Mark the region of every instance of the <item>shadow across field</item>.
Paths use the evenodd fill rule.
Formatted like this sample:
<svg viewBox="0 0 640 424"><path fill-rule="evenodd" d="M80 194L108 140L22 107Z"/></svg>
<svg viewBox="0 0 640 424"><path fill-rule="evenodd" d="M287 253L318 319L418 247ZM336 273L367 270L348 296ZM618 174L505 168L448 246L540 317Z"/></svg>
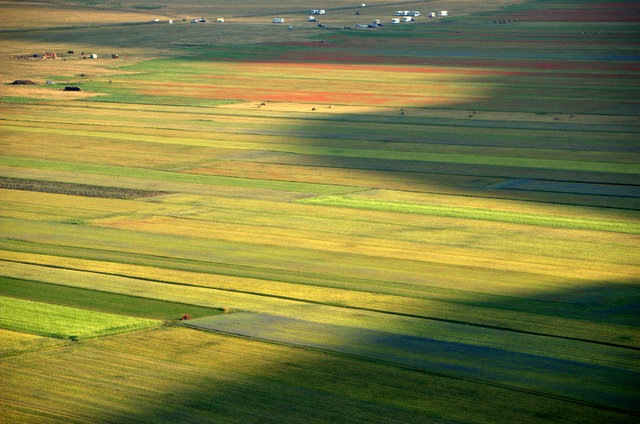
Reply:
<svg viewBox="0 0 640 424"><path fill-rule="evenodd" d="M214 375L203 370L197 382L198 389L160 394L160 398L171 397L171 407L150 408L135 416L104 415L109 422L124 422L132 418L139 422L170 422L214 418L222 422L294 422L302 416L313 422L417 422L475 422L509 420L536 422L542 418L555 422L567 421L596 422L604 419L613 422L631 422L640 414L636 401L640 379L637 349L598 345L589 342L510 333L505 331L450 325L450 340L313 322L270 315L243 312L192 321L189 325L219 334L202 333L202 339L217 338L222 342L206 349L206 354L225 355L224 339L239 336L247 346L242 358L246 363L246 369L231 367L222 375ZM205 353L194 346L187 355L196 357ZM275 356L261 356L260 349L276 350ZM599 288L587 287L583 291L597 296Z"/></svg>
<svg viewBox="0 0 640 424"><path fill-rule="evenodd" d="M567 338L517 333L512 334L508 331L478 327L474 330L456 328L462 324L443 323L442 327L448 327L450 340L435 339L405 334L313 322L262 314L237 313L218 317L206 318L191 322L190 326L203 329L305 348L318 349L438 375L461 379L518 390L528 391L545 396L553 396L610 408L640 412L635 405L640 374L639 370L631 371L627 368L632 357L640 358L635 349L600 345L596 347L600 356L613 360L625 357L626 367L619 367L613 364L599 364L593 361L591 342ZM557 357L558 344L562 345L561 357ZM501 340L497 344L487 340ZM540 346L548 346L546 353ZM385 320L383 314L378 319Z"/></svg>

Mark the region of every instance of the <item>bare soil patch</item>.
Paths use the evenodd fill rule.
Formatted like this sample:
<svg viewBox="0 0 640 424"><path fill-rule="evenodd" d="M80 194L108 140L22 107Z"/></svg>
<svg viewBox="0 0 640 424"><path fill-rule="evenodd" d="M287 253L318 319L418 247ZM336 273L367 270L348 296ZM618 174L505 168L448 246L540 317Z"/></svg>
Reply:
<svg viewBox="0 0 640 424"><path fill-rule="evenodd" d="M131 199L145 197L150 197L169 194L166 192L142 190L103 186L40 180L23 179L4 177L0 177L0 188L16 190L20 190L61 194L90 197L117 199Z"/></svg>

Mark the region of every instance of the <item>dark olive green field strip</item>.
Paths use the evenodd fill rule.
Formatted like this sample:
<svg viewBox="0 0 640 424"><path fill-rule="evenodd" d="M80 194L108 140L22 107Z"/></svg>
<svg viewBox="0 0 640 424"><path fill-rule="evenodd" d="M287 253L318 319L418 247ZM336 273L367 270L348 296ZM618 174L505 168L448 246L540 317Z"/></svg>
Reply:
<svg viewBox="0 0 640 424"><path fill-rule="evenodd" d="M49 284L32 281L15 279L6 277L0 277L0 295L20 298L34 301L50 303L116 314L155 319L174 320L180 319L183 315L188 314L195 318L213 315L221 313L221 309L205 308L200 306L169 302L165 302L147 298L122 295L94 290L89 290L54 284Z"/></svg>

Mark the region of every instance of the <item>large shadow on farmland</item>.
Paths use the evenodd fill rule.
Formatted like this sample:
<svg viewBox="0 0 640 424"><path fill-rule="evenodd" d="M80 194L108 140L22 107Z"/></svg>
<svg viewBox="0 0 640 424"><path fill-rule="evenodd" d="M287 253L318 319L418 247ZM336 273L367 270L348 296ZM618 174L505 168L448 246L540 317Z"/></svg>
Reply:
<svg viewBox="0 0 640 424"><path fill-rule="evenodd" d="M471 334L468 341L456 341L340 326L313 324L279 318L256 316L256 328L245 327L237 330L246 346L238 361L223 372L198 366L198 356L219 352L221 361L228 361L224 336L201 332L202 343L197 346L179 346L175 354L177 363L192 364L183 368L184 378L173 375L183 385L193 384L193 389L154 394L149 405L161 403L162 407L145 409L138 416L108 414L97 419L112 422L296 422L302 418L310 422L407 422L492 421L513 420L535 422L541 419L562 421L611 419L615 422L625 422L640 414L636 401L640 372L632 365L638 350L566 337L551 337L475 327L479 339L474 340L468 324L445 323L453 334L460 328ZM574 316L586 322L617 322L638 328L638 317L635 311L640 300L640 285L627 287L624 301L609 308L609 313L596 310L589 316ZM566 301L603 304L618 299L619 295L611 293L611 285L604 282L570 291L547 293L549 297ZM288 347L298 344L291 336L291 328L308 325L308 330L325 343L311 343L306 347ZM483 306L510 309L518 305L491 303ZM487 334L492 331L500 343L486 343ZM268 339L273 334L273 342L244 340L253 337Z"/></svg>

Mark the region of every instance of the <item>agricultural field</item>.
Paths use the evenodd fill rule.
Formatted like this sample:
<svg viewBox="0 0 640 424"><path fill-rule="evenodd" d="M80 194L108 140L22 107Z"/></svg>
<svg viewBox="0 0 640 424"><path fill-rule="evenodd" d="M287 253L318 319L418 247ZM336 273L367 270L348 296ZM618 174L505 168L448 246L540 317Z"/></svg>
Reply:
<svg viewBox="0 0 640 424"><path fill-rule="evenodd" d="M326 0L320 26L307 22L308 2L293 0L260 3L193 0L162 5L148 0L37 2L0 1L5 20L0 39L0 422L88 422L355 423L636 422L640 416L640 107L640 8L632 1L522 0L351 3ZM395 10L420 10L414 22L390 24ZM427 18L427 12L447 10L449 17ZM378 18L384 26L359 29ZM270 23L278 15L286 24Z"/></svg>

